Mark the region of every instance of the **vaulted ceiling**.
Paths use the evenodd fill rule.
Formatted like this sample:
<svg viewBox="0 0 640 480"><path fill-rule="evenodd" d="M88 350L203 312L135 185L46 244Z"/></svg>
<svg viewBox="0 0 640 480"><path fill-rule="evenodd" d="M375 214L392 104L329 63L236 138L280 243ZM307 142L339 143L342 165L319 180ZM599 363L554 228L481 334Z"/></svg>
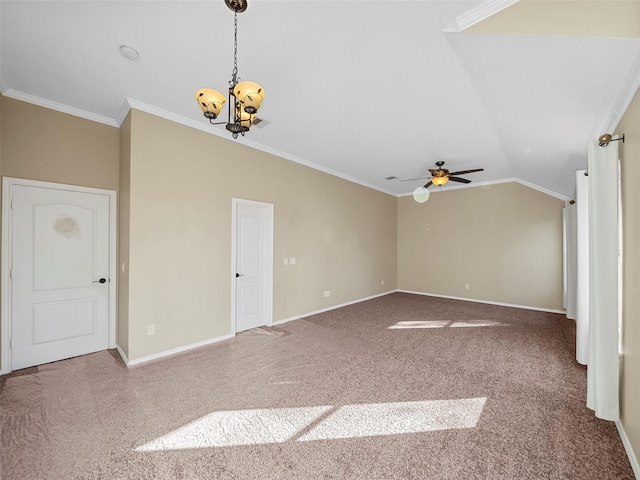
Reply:
<svg viewBox="0 0 640 480"><path fill-rule="evenodd" d="M233 14L222 0L178 1L24 1L0 0L2 94L118 126L129 105L396 195L410 193L424 181L400 182L385 177L410 178L427 176L439 159L452 171L483 167L485 171L467 176L477 185L514 178L560 197L573 195L574 171L586 167L587 140L613 130L640 83L640 0L570 1L504 0L486 1L250 0L247 11L238 15L238 68L241 79L259 82L267 92L258 116L265 121L236 141L222 126L210 126L193 98L197 89L208 86L225 93L233 66ZM118 53L123 44L138 50L141 58L134 63ZM450 183L442 189L459 187Z"/></svg>

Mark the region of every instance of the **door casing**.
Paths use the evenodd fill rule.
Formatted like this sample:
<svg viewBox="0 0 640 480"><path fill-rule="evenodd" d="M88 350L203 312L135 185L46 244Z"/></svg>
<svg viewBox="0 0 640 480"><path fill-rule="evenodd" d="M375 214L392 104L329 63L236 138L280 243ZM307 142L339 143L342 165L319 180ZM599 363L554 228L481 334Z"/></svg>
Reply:
<svg viewBox="0 0 640 480"><path fill-rule="evenodd" d="M234 198L232 200L232 256L230 277L231 281L231 334L236 335L236 280L235 276L236 272L237 234L236 229L237 225L236 221L238 205L247 205L256 206L264 209L267 217L267 226L268 230L266 233L267 240L263 246L263 252L265 264L264 306L265 312L265 324L269 326L273 324L273 243L274 221L274 204Z"/></svg>
<svg viewBox="0 0 640 480"><path fill-rule="evenodd" d="M39 181L7 177L3 177L2 208L2 261L1 272L2 284L1 288L2 302L0 315L1 357L0 375L12 372L11 359L11 319L12 305L11 276L12 247L11 243L13 222L11 206L13 186L17 185L85 193L107 195L109 199L109 275L108 326L109 348L116 348L117 281L116 254L117 237L116 230L117 195L115 191L109 190Z"/></svg>

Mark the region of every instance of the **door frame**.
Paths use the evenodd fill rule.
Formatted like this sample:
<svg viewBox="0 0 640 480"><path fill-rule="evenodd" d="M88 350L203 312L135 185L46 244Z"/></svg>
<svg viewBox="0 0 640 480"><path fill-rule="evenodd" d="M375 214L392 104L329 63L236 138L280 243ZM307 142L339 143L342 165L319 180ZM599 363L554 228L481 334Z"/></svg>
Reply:
<svg viewBox="0 0 640 480"><path fill-rule="evenodd" d="M14 186L22 186L51 189L83 193L107 195L109 199L109 269L108 330L108 348L116 348L117 276L117 237L116 233L117 223L117 191L48 182L8 177L2 177L2 249L1 256L2 260L1 273L2 284L1 288L2 302L0 315L1 357L0 374L10 373L12 369L11 333L12 291L11 279L12 259L12 246L11 241L13 230L13 222L11 205Z"/></svg>
<svg viewBox="0 0 640 480"><path fill-rule="evenodd" d="M273 326L273 257L274 215L274 204L236 198L232 198L232 230L231 254L232 256L230 278L231 276L231 335L236 336L236 280L235 276L236 272L236 244L237 210L239 205L245 205L257 207L261 207L266 214L267 220L266 224L268 229L265 235L265 240L262 249L265 277L265 286L263 294L264 305L266 317L266 326Z"/></svg>

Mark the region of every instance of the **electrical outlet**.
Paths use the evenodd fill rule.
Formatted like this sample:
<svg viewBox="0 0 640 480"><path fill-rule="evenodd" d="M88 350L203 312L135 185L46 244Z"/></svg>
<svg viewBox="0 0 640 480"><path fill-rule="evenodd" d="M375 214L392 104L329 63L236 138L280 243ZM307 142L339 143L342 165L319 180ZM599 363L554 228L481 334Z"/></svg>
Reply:
<svg viewBox="0 0 640 480"><path fill-rule="evenodd" d="M147 335L150 336L155 335L156 325L154 324L149 324L147 328Z"/></svg>
<svg viewBox="0 0 640 480"><path fill-rule="evenodd" d="M381 285L384 285L384 280L381 280Z"/></svg>
<svg viewBox="0 0 640 480"><path fill-rule="evenodd" d="M465 290L469 290L470 289L470 285L467 283L465 283Z"/></svg>
<svg viewBox="0 0 640 480"><path fill-rule="evenodd" d="M291 265L295 265L296 263L296 259L295 257L291 257L289 260L289 264Z"/></svg>
<svg viewBox="0 0 640 480"><path fill-rule="evenodd" d="M284 264L286 267L289 263L288 257L287 259L285 256L284 260Z"/></svg>

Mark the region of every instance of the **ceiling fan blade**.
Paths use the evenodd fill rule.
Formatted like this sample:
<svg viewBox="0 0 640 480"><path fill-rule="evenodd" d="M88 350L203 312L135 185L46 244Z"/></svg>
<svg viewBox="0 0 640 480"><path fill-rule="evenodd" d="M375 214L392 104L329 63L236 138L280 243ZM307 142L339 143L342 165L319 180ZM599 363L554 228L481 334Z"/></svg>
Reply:
<svg viewBox="0 0 640 480"><path fill-rule="evenodd" d="M397 181L402 182L410 181L421 180L426 178L428 177L416 177L418 178L404 179L400 179Z"/></svg>
<svg viewBox="0 0 640 480"><path fill-rule="evenodd" d="M484 171L483 167L479 169L474 169L462 171L452 172L451 171L450 175L460 175Z"/></svg>
<svg viewBox="0 0 640 480"><path fill-rule="evenodd" d="M463 183L468 184L466 183L471 183L471 180L461 178L457 177L449 177L449 180L452 181Z"/></svg>
<svg viewBox="0 0 640 480"><path fill-rule="evenodd" d="M425 184L423 188L425 188L425 189L432 185L433 184L432 181L430 181L426 184Z"/></svg>

